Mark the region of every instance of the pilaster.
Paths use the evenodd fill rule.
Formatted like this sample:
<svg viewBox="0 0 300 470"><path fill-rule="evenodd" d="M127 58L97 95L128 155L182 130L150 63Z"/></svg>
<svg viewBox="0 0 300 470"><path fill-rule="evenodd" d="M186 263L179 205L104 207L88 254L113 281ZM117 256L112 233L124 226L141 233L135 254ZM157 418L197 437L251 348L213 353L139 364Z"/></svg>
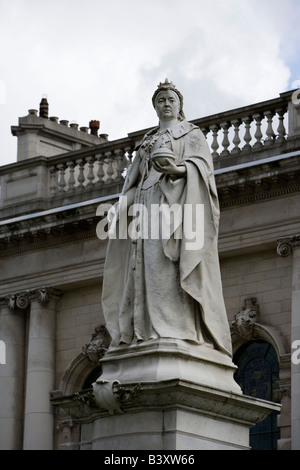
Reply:
<svg viewBox="0 0 300 470"><path fill-rule="evenodd" d="M278 244L277 251L279 255L285 257L292 254L293 258L292 285L291 325L291 345L299 343L300 339L300 235L295 235L290 237L278 240ZM292 360L291 363L291 450L300 450L300 364Z"/></svg>
<svg viewBox="0 0 300 470"><path fill-rule="evenodd" d="M26 381L25 408L24 435L24 442L23 446L24 450L53 450L53 435L54 421L53 410L49 400L51 390L53 390L55 381L55 350L56 328L56 311L57 303L61 296L61 291L43 288L28 292L31 306L30 313L28 341L27 372Z"/></svg>
<svg viewBox="0 0 300 470"><path fill-rule="evenodd" d="M2 411L0 421L0 450L18 450L22 448L23 412L24 377L25 337L25 332L26 312L29 305L21 294L15 295L11 294L0 298L0 338L4 345L5 351L5 359L0 365L0 385L1 407Z"/></svg>

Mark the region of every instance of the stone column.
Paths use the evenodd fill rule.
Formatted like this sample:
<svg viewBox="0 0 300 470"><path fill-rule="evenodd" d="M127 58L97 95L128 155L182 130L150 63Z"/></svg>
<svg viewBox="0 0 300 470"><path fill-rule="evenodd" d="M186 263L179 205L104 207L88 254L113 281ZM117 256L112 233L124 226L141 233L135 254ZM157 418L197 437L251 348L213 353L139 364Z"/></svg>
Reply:
<svg viewBox="0 0 300 470"><path fill-rule="evenodd" d="M25 336L25 326L26 310L29 304L27 297L21 294L17 295L10 295L0 298L0 339L3 343L3 352L0 365L0 393L1 401L0 406L1 410L0 425L0 450L22 450L23 413L24 379Z"/></svg>
<svg viewBox="0 0 300 470"><path fill-rule="evenodd" d="M53 450L54 419L53 412L53 408L50 402L50 393L55 387L55 370L56 310L57 302L61 295L61 292L53 289L41 289L30 292L31 304L28 339L28 350L25 404L24 439L23 450Z"/></svg>
<svg viewBox="0 0 300 470"><path fill-rule="evenodd" d="M299 344L300 338L300 235L296 235L289 238L279 240L277 251L281 256L288 256L293 252L292 290L291 319L291 347L292 349L294 344ZM300 450L300 366L299 361L293 361L293 357L292 355L291 366L291 450Z"/></svg>

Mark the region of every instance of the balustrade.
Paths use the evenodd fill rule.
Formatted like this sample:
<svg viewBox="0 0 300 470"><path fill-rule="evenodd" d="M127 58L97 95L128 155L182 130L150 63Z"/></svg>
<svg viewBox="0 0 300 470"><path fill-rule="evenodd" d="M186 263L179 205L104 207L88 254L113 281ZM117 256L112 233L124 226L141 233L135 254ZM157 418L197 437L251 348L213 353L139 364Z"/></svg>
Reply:
<svg viewBox="0 0 300 470"><path fill-rule="evenodd" d="M50 193L53 195L60 195L64 194L68 195L77 192L88 191L109 185L118 183L123 181L123 173L130 163L132 159L132 148L127 146L123 148L118 148L113 150L105 149L100 154L99 150L91 149L88 156L84 156L80 158L77 157L78 152L72 152L77 154L72 158L71 152L64 158L65 161L50 165ZM85 148L84 153L89 152Z"/></svg>
<svg viewBox="0 0 300 470"><path fill-rule="evenodd" d="M269 109L264 107L259 112L255 105L214 116L193 121L203 132L211 148L212 155L215 162L230 156L236 156L259 151L283 144L287 137L284 119L287 109L287 104L279 107L274 102ZM122 174L132 159L132 152L133 146L128 146L123 139L123 145L113 149L110 144L104 144L100 153L98 149L91 149L87 156L71 157L72 153L60 157L61 161L51 167L50 172L52 180L50 187L51 195L71 194L75 192L86 191L122 182ZM273 130L277 120L277 133ZM242 114L246 110L248 114ZM85 155L88 151L84 149Z"/></svg>
<svg viewBox="0 0 300 470"><path fill-rule="evenodd" d="M191 121L202 130L210 147L216 169L279 154L300 147L297 140L298 128L291 100L291 92L286 92L275 99L201 118ZM71 196L78 194L77 199L88 199L91 192L101 191L102 196L108 188L107 194L112 194L114 185L118 193L122 185L124 171L130 163L133 157L133 150L148 129L129 134L126 138L113 141L107 141L92 147L85 147L78 150L51 157L42 158L49 178L49 186L41 189L42 198ZM6 171L12 172L14 175L24 167L29 169L30 165L40 165L35 161L31 163L24 161L16 164L17 169L13 168L0 172L0 182L12 181ZM291 137L286 134L289 130Z"/></svg>
<svg viewBox="0 0 300 470"><path fill-rule="evenodd" d="M198 125L203 132L211 148L212 156L216 163L220 158L237 155L242 153L256 152L276 146L282 145L287 138L285 115L287 112L287 104L278 108L274 108L274 105L257 113L257 107L247 107L249 114L243 116L242 111L236 110L207 118L203 118L193 121L194 124Z"/></svg>

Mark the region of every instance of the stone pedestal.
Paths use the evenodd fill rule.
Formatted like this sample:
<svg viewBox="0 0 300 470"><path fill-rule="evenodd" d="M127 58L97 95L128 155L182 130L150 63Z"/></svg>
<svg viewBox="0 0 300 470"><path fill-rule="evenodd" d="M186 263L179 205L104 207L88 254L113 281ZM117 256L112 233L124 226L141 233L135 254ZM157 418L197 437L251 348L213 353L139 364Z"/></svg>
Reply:
<svg viewBox="0 0 300 470"><path fill-rule="evenodd" d="M214 349L207 344L199 345L180 340L166 339L158 339L143 342L128 346L110 349L101 360L102 372L100 379L109 381L118 380L121 384L134 383L157 382L172 379L180 379L230 392L241 393L239 385L232 379L236 368L230 357Z"/></svg>
<svg viewBox="0 0 300 470"><path fill-rule="evenodd" d="M82 425L80 448L98 450L222 450L249 449L249 427L261 420L273 409L273 404L268 403L238 394L234 394L184 381L174 380L151 383L144 383L138 393L133 391L137 395L131 400L131 404L124 403L122 407L123 414L104 415L94 420L93 424L89 423ZM125 391L130 394L130 389L125 387Z"/></svg>
<svg viewBox="0 0 300 470"><path fill-rule="evenodd" d="M271 411L280 410L280 405L250 397L244 396L233 378L235 367L230 358L206 345L198 346L178 341L161 339L109 350L101 361L103 372L94 384L92 389L67 397L53 396L52 400L53 404L60 406L74 419L81 423L81 449L102 450L166 450L249 449L249 428L266 417Z"/></svg>

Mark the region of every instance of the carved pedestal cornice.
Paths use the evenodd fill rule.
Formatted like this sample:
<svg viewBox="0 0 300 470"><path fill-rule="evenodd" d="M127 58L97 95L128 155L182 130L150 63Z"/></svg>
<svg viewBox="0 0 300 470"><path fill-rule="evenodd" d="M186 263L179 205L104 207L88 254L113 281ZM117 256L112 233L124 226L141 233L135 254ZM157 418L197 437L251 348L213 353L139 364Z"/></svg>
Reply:
<svg viewBox="0 0 300 470"><path fill-rule="evenodd" d="M273 410L280 410L280 405L249 397L239 394L231 393L178 379L155 382L125 384L113 384L112 394L119 405L119 409L111 409L99 407L94 389L83 390L70 396L64 396L58 391L51 392L51 402L54 406L63 408L67 415L71 417L76 423L89 423L112 414L118 414L135 413L142 410L161 409L169 409L173 407L177 407L195 410L206 416L222 417L229 421L233 420L242 423L253 424L263 419Z"/></svg>

